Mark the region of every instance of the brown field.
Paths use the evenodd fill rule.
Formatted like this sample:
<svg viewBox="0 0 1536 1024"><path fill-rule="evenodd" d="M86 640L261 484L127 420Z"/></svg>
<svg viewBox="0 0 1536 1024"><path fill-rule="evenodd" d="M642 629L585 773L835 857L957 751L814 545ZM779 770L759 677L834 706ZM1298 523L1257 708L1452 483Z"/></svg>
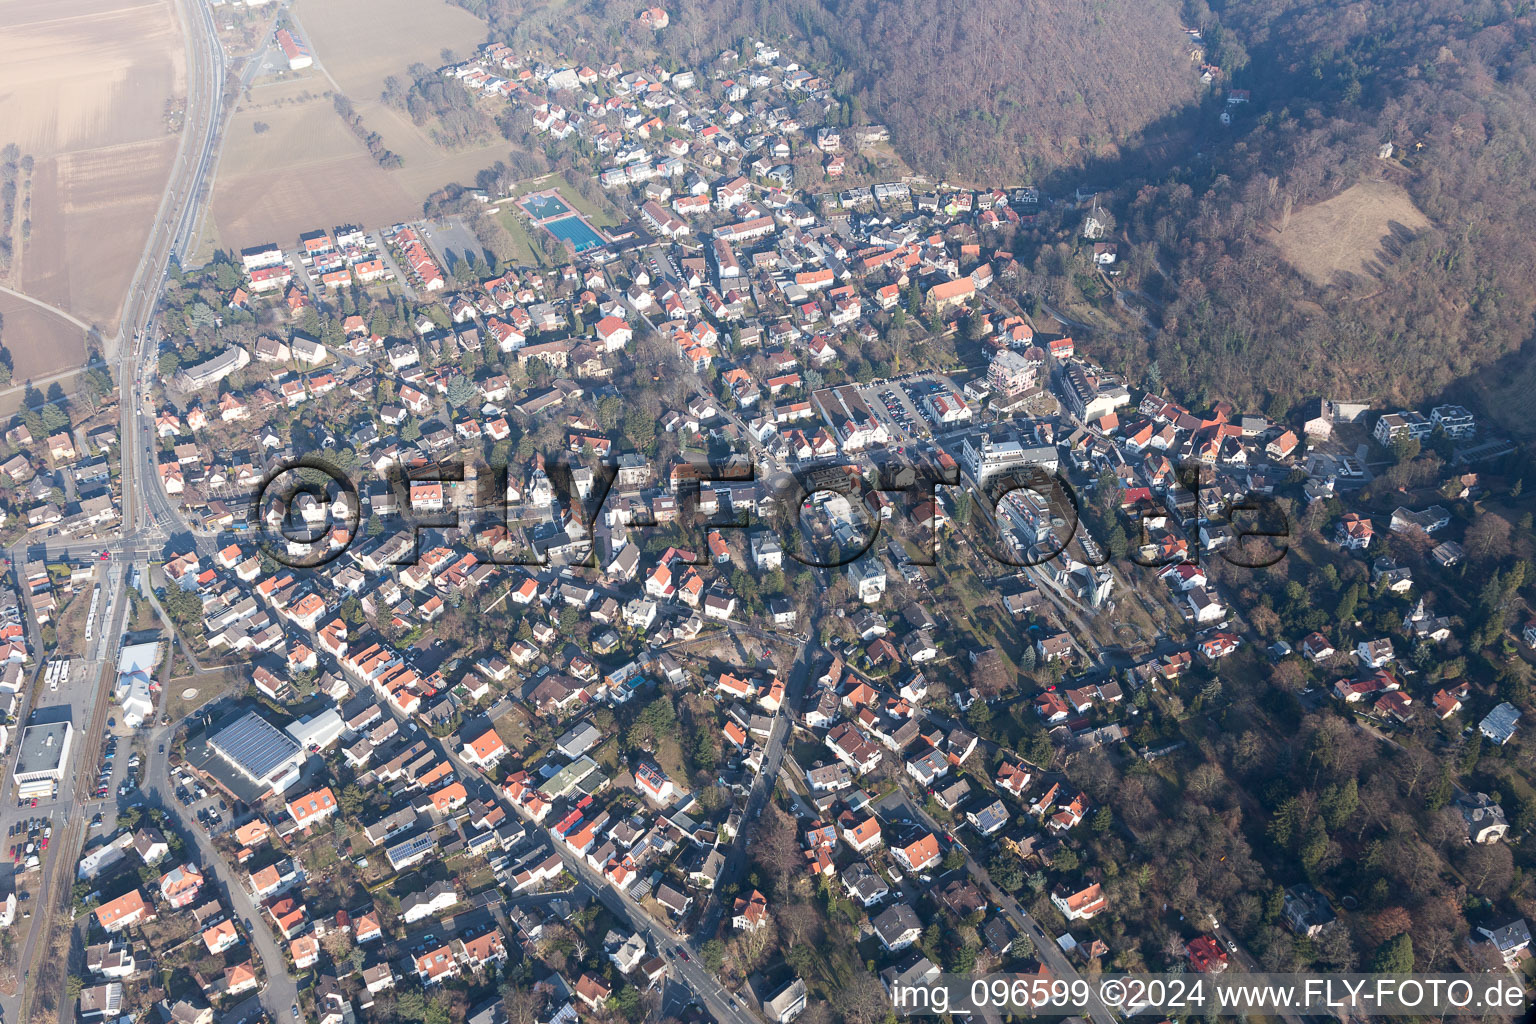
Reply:
<svg viewBox="0 0 1536 1024"><path fill-rule="evenodd" d="M499 139L483 147L453 152L442 150L404 115L383 105L379 98L386 76L406 77L407 68L416 61L438 66L444 47L466 57L484 40L485 23L440 0L299 0L293 9L321 70L275 83L257 83L230 126L214 196L212 232L224 248L239 248L267 240L290 245L300 232L350 221L374 227L419 217L423 200L435 190L453 181L469 183L477 172L504 156L507 145ZM405 162L399 170L384 172L344 127L325 94L335 82L348 97L365 122ZM270 126L262 136L253 131L258 120Z"/></svg>
<svg viewBox="0 0 1536 1024"><path fill-rule="evenodd" d="M406 114L375 101L357 105L370 129L378 132L390 149L400 154L404 162L402 167L391 173L409 193L422 198L450 183L473 185L476 173L507 157L509 146L499 135L484 145L452 151L441 148L416 127Z"/></svg>
<svg viewBox="0 0 1536 1024"><path fill-rule="evenodd" d="M382 91L384 79L390 75L404 76L409 65L419 62L435 67L442 65L441 50L451 49L459 60L469 57L486 39L486 24L463 9L440 0L298 0L293 7L318 60L357 105L376 100Z"/></svg>
<svg viewBox="0 0 1536 1024"><path fill-rule="evenodd" d="M220 245L236 249L263 242L291 245L302 231L350 222L376 226L420 214L420 199L415 201L384 171L377 166L363 146L347 131L324 92L328 83L318 76L252 88L252 99L241 106L229 124L213 195L212 212ZM258 121L271 126L259 136L253 128Z"/></svg>
<svg viewBox="0 0 1536 1024"><path fill-rule="evenodd" d="M168 133L165 119L167 102L185 96L185 59L181 26L172 0L79 0L41 5L31 0L0 0L0 38L7 58L0 62L0 144L12 141L34 158L31 238L14 267L10 285L113 331L121 302L143 246L177 146L177 137ZM17 378L63 369L83 351L79 344L47 347L36 353L23 352L15 325L26 313L7 324L7 344L17 361ZM36 337L47 338L50 330L37 326Z"/></svg>
<svg viewBox="0 0 1536 1024"><path fill-rule="evenodd" d="M7 294L0 293L0 316L3 320L0 338L12 354L14 366L13 381L18 385L28 380L43 378L66 368L83 365L85 361L85 341L83 332L76 326L50 312Z"/></svg>
<svg viewBox="0 0 1536 1024"><path fill-rule="evenodd" d="M1419 231L1430 224L1401 187L1388 181L1369 181L1356 184L1335 197L1294 211L1283 233L1275 226L1270 235L1284 257L1298 272L1320 286L1338 283L1353 276L1372 275L1391 258L1397 238Z"/></svg>
<svg viewBox="0 0 1536 1024"><path fill-rule="evenodd" d="M114 331L121 302L146 241L177 146L175 137L163 136L156 139L65 154L39 163L34 174L33 235L23 262L23 290Z"/></svg>
<svg viewBox="0 0 1536 1024"><path fill-rule="evenodd" d="M507 146L499 137L482 146L451 152L438 147L407 115L380 102L384 80L392 74L408 82L407 68L418 62L435 68L443 64L442 51L448 48L458 60L471 56L486 39L486 24L462 9L439 0L300 0L296 9L320 63L350 99L368 127L381 135L387 147L400 155L405 164L393 174L412 197L423 197L450 182L470 183L476 173L506 155Z"/></svg>

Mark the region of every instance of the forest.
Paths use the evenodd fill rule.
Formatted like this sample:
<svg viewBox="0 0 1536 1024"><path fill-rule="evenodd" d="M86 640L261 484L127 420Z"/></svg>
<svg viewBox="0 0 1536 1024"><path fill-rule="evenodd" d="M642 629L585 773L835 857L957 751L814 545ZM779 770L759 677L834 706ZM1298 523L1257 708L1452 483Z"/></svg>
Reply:
<svg viewBox="0 0 1536 1024"><path fill-rule="evenodd" d="M1196 101L1200 68L1190 60L1192 45L1181 29L1176 3L1158 0L1129 4L1087 0L1013 0L976 4L928 0L809 0L783 5L782 15L809 45L813 60L843 69L836 81L838 92L852 96L868 117L887 124L902 158L925 174L989 184L1035 181L1051 169L1114 156L1138 147L1144 132Z"/></svg>
<svg viewBox="0 0 1536 1024"><path fill-rule="evenodd" d="M720 0L678 7L667 30L639 41L631 3L590 0L576 19L506 0L458 0L487 21L491 38L566 45L588 29L617 57L641 44L693 65L758 38L797 47L830 81L850 120L886 122L898 153L919 173L992 183L1034 180L1059 195L1090 177L1109 189L1126 282L1148 303L1146 324L1093 338L1096 357L1197 407L1221 397L1281 417L1315 394L1404 406L1447 397L1490 411L1515 433L1529 432L1518 397L1536 385L1536 362L1518 357L1536 315L1536 258L1530 166L1536 145L1531 13L1524 0L1365 0L1339 4L1286 0L1047 4L1034 0L968 5L919 0L876 4L863 0ZM1417 232L1398 226L1360 258L1370 271L1327 283L1310 280L1284 259L1274 241L1293 214L1373 179L1401 188L1430 224ZM1030 291L1052 299L1092 278L1092 268L1071 266L1040 230L1012 239ZM1201 85L1195 51L1219 70L1210 86ZM1066 228L1074 222L1052 208L1041 222ZM1247 90L1250 103L1225 107L1231 89Z"/></svg>
<svg viewBox="0 0 1536 1024"><path fill-rule="evenodd" d="M1195 404L1223 397L1282 416L1305 397L1320 394L1382 403L1419 404L1446 395L1475 403L1500 359L1513 361L1529 336L1536 307L1530 165L1536 142L1531 20L1525 5L1368 0L1329 14L1314 4L1279 0L1229 5L1230 33L1244 40L1246 67L1233 82L1251 90L1254 102L1237 114L1224 152L1121 189L1121 228L1136 250L1130 262L1159 309L1150 330L1109 339L1109 362L1154 379ZM1285 263L1270 239L1292 214L1370 178L1400 184L1431 223L1425 230L1395 232L1374 272L1325 286L1311 283ZM1200 5L1190 19L1212 26L1222 16ZM1379 157L1383 143L1393 144L1392 158Z"/></svg>
<svg viewBox="0 0 1536 1024"><path fill-rule="evenodd" d="M417 127L428 128L435 142L449 149L478 144L489 137L493 126L489 117L476 106L470 94L458 85L448 82L426 65L417 63L409 68L409 85L393 75L386 78L381 98L386 103L407 113Z"/></svg>

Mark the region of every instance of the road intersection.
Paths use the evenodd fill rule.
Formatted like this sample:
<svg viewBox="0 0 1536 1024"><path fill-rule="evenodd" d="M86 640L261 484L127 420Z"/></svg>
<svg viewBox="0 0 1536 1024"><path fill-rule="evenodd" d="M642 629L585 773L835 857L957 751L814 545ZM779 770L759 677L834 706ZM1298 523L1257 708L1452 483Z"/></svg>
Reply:
<svg viewBox="0 0 1536 1024"><path fill-rule="evenodd" d="M223 119L228 63L208 4L192 0L177 0L186 38L188 94L182 138L143 251L131 281L116 335L104 339L109 358L116 360L120 399L121 527L114 541L78 540L42 546L43 561L92 559L103 549L110 555L98 571L106 627L92 640L71 674L72 683L61 691L42 693L34 671L24 722L58 707L73 722L78 738L56 795L47 807L25 808L32 816L47 815L57 823L36 890L36 913L18 946L18 994L0 1001L6 1020L25 1020L37 993L31 980L59 916L71 912L74 865L90 830L86 811L95 794L77 788L77 780L93 778L103 744L116 655L130 622L122 589L136 569L145 574L170 537L190 531L155 479L153 424L146 401L146 385L155 370L159 343L153 321L171 262L187 251L211 192L211 171L216 163ZM269 984L263 999L269 1011L286 1010L293 985L275 945L261 950L268 966ZM9 552L12 566L19 566L24 553L20 544ZM6 807L0 826L21 811ZM32 649L41 653L40 637L32 636Z"/></svg>

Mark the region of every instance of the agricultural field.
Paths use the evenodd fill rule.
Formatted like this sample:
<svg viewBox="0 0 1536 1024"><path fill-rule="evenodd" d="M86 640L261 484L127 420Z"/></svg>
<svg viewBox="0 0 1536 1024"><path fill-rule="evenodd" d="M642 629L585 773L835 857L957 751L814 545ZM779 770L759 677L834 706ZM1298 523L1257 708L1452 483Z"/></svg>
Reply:
<svg viewBox="0 0 1536 1024"><path fill-rule="evenodd" d="M485 40L485 23L441 0L298 0L293 9L296 29L315 55L316 69L256 83L231 122L214 192L212 236L222 248L239 248L265 241L290 242L302 231L350 221L376 227L419 217L425 197L450 182L472 183L477 172L505 157L507 145L499 137L483 146L455 151L443 150L405 114L381 102L384 80L392 74L405 81L412 63L441 64L443 49L466 57ZM362 144L346 130L327 93L345 94L366 127L380 135L384 146L401 157L404 165L388 172L378 167Z"/></svg>
<svg viewBox="0 0 1536 1024"><path fill-rule="evenodd" d="M44 309L11 295L0 292L0 340L10 352L13 360L13 382L18 385L28 380L36 380L85 363L86 350L84 332L76 325Z"/></svg>
<svg viewBox="0 0 1536 1024"><path fill-rule="evenodd" d="M444 63L444 50L461 60L473 54L486 39L485 22L443 0L300 0L294 8L320 66L349 99L367 127L380 134L386 147L401 156L404 165L394 173L404 190L419 199L450 182L471 183L476 173L506 156L507 144L498 136L481 146L451 151L439 147L407 114L383 103L384 81L392 75L409 85L408 67L418 62L434 68Z"/></svg>
<svg viewBox="0 0 1536 1024"><path fill-rule="evenodd" d="M0 64L0 145L15 144L32 166L21 182L14 236L15 259L5 284L114 331L121 303L142 248L177 148L180 106L186 90L183 32L173 0L77 0L62 14L58 6L22 0L0 0L0 35L5 36L7 58ZM72 326L73 342L58 344L57 328L23 326L27 314L18 311L8 325L6 343L15 358L17 378L59 371L79 362L84 351ZM28 238L22 240L22 220L30 219Z"/></svg>
<svg viewBox="0 0 1536 1024"><path fill-rule="evenodd" d="M378 99L389 75L403 76L409 65L420 62L435 67L443 63L442 50L450 49L459 60L469 56L486 40L486 23L461 8L439 0L295 0L294 11L320 64L357 105Z"/></svg>
<svg viewBox="0 0 1536 1024"><path fill-rule="evenodd" d="M345 129L330 100L324 96L325 80L313 76L252 87L250 100L242 104L229 123L211 207L218 246L235 249L270 241L290 246L302 231L349 222L378 226L420 215L420 199L409 196L389 173L378 167L362 144Z"/></svg>
<svg viewBox="0 0 1536 1024"><path fill-rule="evenodd" d="M1314 283L1322 287L1352 276L1371 276L1390 259L1393 237L1405 237L1430 225L1428 220L1415 206L1405 190L1393 183L1379 180L1358 183L1333 198L1294 211L1285 225L1276 225L1271 237L1288 263Z"/></svg>

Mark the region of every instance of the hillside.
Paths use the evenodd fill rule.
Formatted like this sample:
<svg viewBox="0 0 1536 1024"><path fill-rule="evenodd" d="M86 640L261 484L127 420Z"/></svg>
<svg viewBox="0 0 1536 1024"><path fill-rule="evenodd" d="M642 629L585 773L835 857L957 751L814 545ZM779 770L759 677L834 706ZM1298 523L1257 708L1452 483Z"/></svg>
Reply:
<svg viewBox="0 0 1536 1024"><path fill-rule="evenodd" d="M632 28L637 5L627 0L597 0L567 5L509 0L451 0L488 21L492 37L517 42L537 40L558 47L575 45L578 37L653 44L685 63L696 64L727 47L747 48L751 39L786 45L810 56L816 68L832 70L838 94L853 100L851 114L861 121L887 123L896 150L914 170L987 184L1039 180L1050 170L1118 156L1135 145L1144 129L1196 101L1202 89L1181 24L1179 0L994 0L976 5L943 0L711 0L667 6L672 22L666 32L640 40Z"/></svg>
<svg viewBox="0 0 1536 1024"><path fill-rule="evenodd" d="M662 34L636 32L633 4L618 0L539 4L516 0L453 0L488 20L490 37L565 48L590 40L615 58L656 51L695 67L729 46L748 52L754 39L783 44L831 76L850 123L885 122L899 155L917 173L976 183L1041 182L1058 194L1085 178L1110 187L1114 232L1125 245L1121 282L1149 300L1150 321L1094 338L1094 351L1113 366L1196 405L1218 398L1265 406L1277 416L1317 393L1409 404L1444 397L1512 410L1505 428L1530 432L1520 401L1536 377L1526 346L1536 313L1536 28L1526 0L1142 0L997 0L983 5L923 0L709 0L669 8L673 24ZM1071 300L1082 282L1058 251L1069 225L1054 208L1036 232L1009 239L1028 274L1020 286L1046 300ZM1182 24L1201 28L1205 58L1223 69L1211 90L1199 84ZM1250 101L1230 109L1230 127L1216 118L1230 89L1248 90Z"/></svg>
<svg viewBox="0 0 1536 1024"><path fill-rule="evenodd" d="M1536 312L1536 187L1529 170L1536 153L1536 28L1523 7L1501 1L1482 4L1473 19L1464 5L1441 0L1363 0L1325 17L1324 5L1296 0L1229 3L1227 32L1241 40L1251 61L1233 84L1252 90L1252 102L1237 113L1226 142L1155 184L1127 183L1121 226L1142 253L1128 280L1161 299L1159 331L1118 338L1114 361L1135 373L1148 371L1191 402L1225 396L1239 402L1267 402L1277 414L1316 393L1415 404L1445 396L1471 401L1497 375L1489 371L1528 342ZM1306 228L1334 197L1359 197L1362 183L1382 194L1405 193L1404 217L1386 217L1392 235L1382 241L1361 237L1354 253L1339 253L1362 272L1335 275L1288 263L1276 230ZM1207 25L1223 11L1196 14ZM1395 144L1390 159L1378 155L1387 142Z"/></svg>

